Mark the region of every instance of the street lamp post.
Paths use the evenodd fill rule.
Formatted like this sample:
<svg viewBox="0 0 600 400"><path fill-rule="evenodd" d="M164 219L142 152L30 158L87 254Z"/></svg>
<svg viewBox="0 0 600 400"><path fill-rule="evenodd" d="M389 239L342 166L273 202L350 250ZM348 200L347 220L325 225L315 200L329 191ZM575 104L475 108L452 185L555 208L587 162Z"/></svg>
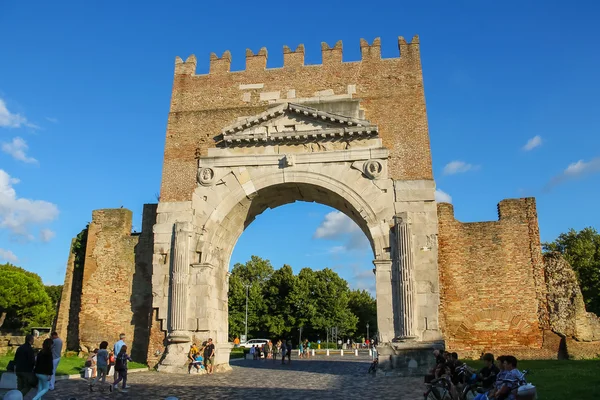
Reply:
<svg viewBox="0 0 600 400"><path fill-rule="evenodd" d="M246 291L246 304L245 323L245 340L248 341L248 336L247 338L248 332L248 297L249 289L250 285L245 285Z"/></svg>
<svg viewBox="0 0 600 400"><path fill-rule="evenodd" d="M366 324L367 332L367 340L369 340L369 323Z"/></svg>

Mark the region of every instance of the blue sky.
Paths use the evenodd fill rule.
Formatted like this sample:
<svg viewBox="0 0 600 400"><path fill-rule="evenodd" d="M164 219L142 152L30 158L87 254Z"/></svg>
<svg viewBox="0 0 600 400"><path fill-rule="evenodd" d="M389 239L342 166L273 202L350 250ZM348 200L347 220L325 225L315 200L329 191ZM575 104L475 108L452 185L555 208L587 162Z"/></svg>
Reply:
<svg viewBox="0 0 600 400"><path fill-rule="evenodd" d="M92 209L124 206L135 212L134 228L140 229L141 204L155 202L160 185L163 150L175 58L196 54L199 61L198 74L207 72L210 52L232 51L232 70L244 69L245 49L269 48L268 67L282 66L282 47L305 43L307 62L320 64L320 43L343 40L345 61L360 59L359 39L381 37L383 57L397 57L397 37L419 34L435 176L438 188L452 198L457 218L464 221L496 220L496 204L503 198L536 196L542 240L551 240L570 227L600 226L596 200L600 194L600 51L600 3L592 1L428 1L422 2L306 1L299 3L230 1L225 3L113 1L92 2L70 1L59 2L0 0L0 225L0 261L10 261L40 274L46 283L62 283L71 238L90 220ZM373 288L371 255L360 232L334 211L320 205L296 203L265 212L242 234L231 261L245 261L252 253L270 259L276 268L287 262L295 269L333 267L355 287Z"/></svg>

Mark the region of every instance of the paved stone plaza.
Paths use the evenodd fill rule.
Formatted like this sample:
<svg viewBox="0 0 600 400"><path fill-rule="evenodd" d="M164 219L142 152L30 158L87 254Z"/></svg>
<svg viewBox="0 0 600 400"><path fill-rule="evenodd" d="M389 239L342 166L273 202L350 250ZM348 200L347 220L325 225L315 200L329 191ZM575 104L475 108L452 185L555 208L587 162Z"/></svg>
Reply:
<svg viewBox="0 0 600 400"><path fill-rule="evenodd" d="M95 399L112 398L121 399L138 399L157 400L172 396L182 399L318 399L325 398L329 400L346 399L392 398L405 400L422 399L424 387L422 378L400 378L389 376L374 376L367 373L370 363L369 355L337 357L317 356L308 360L293 359L290 365L281 365L281 361L265 360L243 360L232 362L233 372L211 375L183 375L148 372L130 374L128 383L131 387L128 393L109 393L107 387L103 392L98 389L93 393L89 393L88 386L84 380L68 380L57 382L56 390L44 396L44 400Z"/></svg>

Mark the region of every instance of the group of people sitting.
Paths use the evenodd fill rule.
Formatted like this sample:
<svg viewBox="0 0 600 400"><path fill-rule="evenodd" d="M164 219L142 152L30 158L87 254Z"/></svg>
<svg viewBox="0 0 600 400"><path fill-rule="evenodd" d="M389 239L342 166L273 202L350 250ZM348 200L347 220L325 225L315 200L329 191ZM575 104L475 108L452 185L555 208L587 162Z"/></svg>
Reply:
<svg viewBox="0 0 600 400"><path fill-rule="evenodd" d="M432 376L429 378L446 378L450 386L450 390L452 398L458 399L458 394L466 384L473 384L474 379L485 392L478 395L475 400L491 399L500 400L516 400L516 390L519 386L519 383L523 381L524 376L517 368L518 361L515 357L510 355L497 357L498 365L493 354L489 353L483 354L482 359L486 365L478 371L473 370L458 360L458 353L442 352L435 350L436 364L431 372Z"/></svg>

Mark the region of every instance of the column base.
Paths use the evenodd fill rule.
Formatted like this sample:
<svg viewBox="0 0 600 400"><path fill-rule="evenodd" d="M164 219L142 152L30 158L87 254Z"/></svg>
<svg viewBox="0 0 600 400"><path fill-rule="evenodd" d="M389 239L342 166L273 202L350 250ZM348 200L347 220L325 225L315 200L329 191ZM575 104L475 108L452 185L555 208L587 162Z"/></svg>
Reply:
<svg viewBox="0 0 600 400"><path fill-rule="evenodd" d="M172 334L169 337L169 343L166 349L164 357L157 367L157 371L164 373L187 374L190 361L188 358L190 347L190 340L188 335ZM215 349L214 372L219 373L233 370L229 364L230 353L233 346L229 343L217 344ZM183 342L184 337L188 338L187 342Z"/></svg>
<svg viewBox="0 0 600 400"><path fill-rule="evenodd" d="M418 342L410 339L404 341L389 343L384 343L377 345L377 349L379 361L377 374L407 377L412 376L426 376L435 365L435 358L432 353L434 349L444 350L445 346L444 341Z"/></svg>

